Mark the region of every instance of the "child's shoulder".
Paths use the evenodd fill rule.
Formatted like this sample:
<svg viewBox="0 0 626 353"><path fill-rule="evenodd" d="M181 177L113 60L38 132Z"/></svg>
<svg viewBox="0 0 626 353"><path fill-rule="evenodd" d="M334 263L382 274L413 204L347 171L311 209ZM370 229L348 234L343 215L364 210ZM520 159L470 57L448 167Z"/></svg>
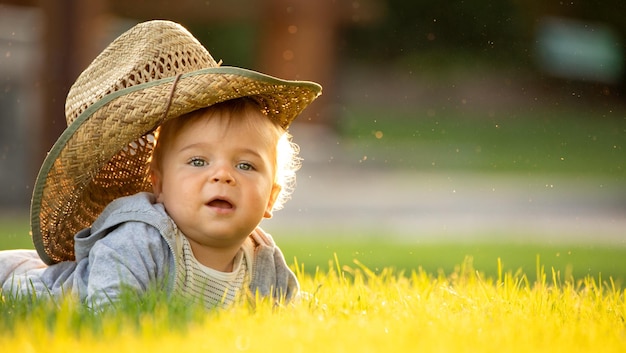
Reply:
<svg viewBox="0 0 626 353"><path fill-rule="evenodd" d="M109 231L97 240L108 247L119 248L136 248L146 250L146 249L165 248L168 243L165 236L162 234L161 230L143 222L133 221L129 221L120 224L116 227L108 230Z"/></svg>
<svg viewBox="0 0 626 353"><path fill-rule="evenodd" d="M153 195L146 193L138 194L118 199L109 204L91 227L80 232L75 237L75 248L77 259L87 256L93 248L102 246L113 249L129 249L133 248L148 249L161 249L168 251L175 235L175 227L171 219L165 212L161 204L153 203Z"/></svg>
<svg viewBox="0 0 626 353"><path fill-rule="evenodd" d="M92 228L96 229L116 226L121 223L130 222L143 222L161 228L165 225L164 223L170 223L169 217L165 211L162 204L156 202L155 196L151 193L146 192L142 192L129 196L121 197L109 203L93 224Z"/></svg>
<svg viewBox="0 0 626 353"><path fill-rule="evenodd" d="M150 234L161 236L167 241L172 241L176 233L176 226L166 212L162 204L156 202L154 195L146 192L120 198L115 200L108 205L91 227L91 236L97 238L111 237L111 233L115 233L117 237L123 238L128 235L141 234L147 235Z"/></svg>

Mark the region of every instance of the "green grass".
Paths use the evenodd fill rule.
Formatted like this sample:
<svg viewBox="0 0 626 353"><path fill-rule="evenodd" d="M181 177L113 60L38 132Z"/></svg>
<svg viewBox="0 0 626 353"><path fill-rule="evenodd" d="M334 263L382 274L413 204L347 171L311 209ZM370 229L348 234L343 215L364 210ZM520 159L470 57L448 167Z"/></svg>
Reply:
<svg viewBox="0 0 626 353"><path fill-rule="evenodd" d="M468 112L452 109L417 109L405 112L398 110L391 112L382 108L362 107L344 112L340 127L343 136L347 138L354 153L365 154L369 163L383 163L391 166L425 171L434 170L469 170L493 173L501 172L536 173L556 173L607 176L626 182L626 114L623 110L613 111L580 110L560 108L522 111L504 114L473 112Z"/></svg>
<svg viewBox="0 0 626 353"><path fill-rule="evenodd" d="M0 214L0 250L11 249L18 249L22 248L29 249L34 248L30 237L29 221L26 214L10 215L4 215Z"/></svg>
<svg viewBox="0 0 626 353"><path fill-rule="evenodd" d="M206 311L194 305L186 305L177 298L167 299L160 293L151 293L139 299L131 295L120 300L115 310L91 311L68 297L53 301L0 298L0 347L9 352L34 351L58 352L77 351L99 352L229 351L265 352L321 352L378 352L382 350L444 352L592 352L623 352L626 347L626 307L623 290L613 282L589 277L574 281L537 267L538 280L534 281L523 273L506 271L500 266L495 278L476 270L469 260L459 264L454 272L446 276L430 274L420 270L401 276L388 268L375 273L360 264L349 266L336 261L327 272L306 273L296 270L303 292L301 300L287 307L276 307L266 301L245 302L221 311Z"/></svg>
<svg viewBox="0 0 626 353"><path fill-rule="evenodd" d="M527 273L533 273L538 259L547 270L555 269L563 276L578 279L588 276L612 277L619 283L626 283L626 246L618 246L566 243L553 244L525 243L515 240L491 242L486 241L470 242L427 242L423 243L384 238L345 234L326 234L320 237L303 233L296 237L282 237L277 233L277 240L288 262L292 263L294 259L303 265L306 273L313 273L318 269L326 272L336 255L342 263L353 265L354 259L376 272L389 268L408 273L414 270L422 269L429 273L439 273L450 274L468 257L472 258L474 267L490 276L497 275L498 258L502 261L504 269L514 271L521 270ZM28 232L28 223L22 216L9 219L0 219L0 249L33 248ZM514 239L524 239L524 235L520 234ZM494 239L510 237L494 235Z"/></svg>
<svg viewBox="0 0 626 353"><path fill-rule="evenodd" d="M446 243L415 243L338 234L320 237L276 238L288 261L292 263L301 284L303 295L300 301L287 307L275 307L265 301L244 302L222 311L208 311L177 298L166 298L163 293L152 292L143 297L125 296L114 310L92 311L70 297L49 301L0 295L0 347L7 351L45 351L50 353L71 351L108 352L162 352L200 350L264 352L270 347L276 352L367 351L510 352L591 352L601 347L602 352L623 352L626 348L625 258L626 247L604 247L599 245L531 244L508 242ZM26 220L22 216L0 221L0 248L31 247Z"/></svg>
<svg viewBox="0 0 626 353"><path fill-rule="evenodd" d="M282 239L279 244L289 261L296 257L298 262L304 264L306 272L314 272L317 266L323 271L329 270L329 262L336 255L342 262L352 264L355 259L377 273L389 268L406 273L421 269L429 273L452 274L465 259L471 258L475 268L489 276L496 276L498 271L498 260L505 270L515 271L519 270L534 275L538 260L547 272L553 269L565 278L571 277L579 279L589 276L611 277L620 284L626 284L626 247L572 244L528 244L513 242L439 243L434 242L422 243L374 240L353 240L342 237L335 238L323 237L323 238L302 240Z"/></svg>

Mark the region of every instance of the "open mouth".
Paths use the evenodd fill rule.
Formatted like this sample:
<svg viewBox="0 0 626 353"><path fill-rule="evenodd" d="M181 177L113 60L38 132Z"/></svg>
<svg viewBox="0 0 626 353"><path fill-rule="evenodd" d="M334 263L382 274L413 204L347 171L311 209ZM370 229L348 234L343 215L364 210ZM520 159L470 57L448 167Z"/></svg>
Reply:
<svg viewBox="0 0 626 353"><path fill-rule="evenodd" d="M215 199L211 201L207 204L207 205L211 207L223 209L232 209L233 207L232 203L229 202L229 201L222 199Z"/></svg>

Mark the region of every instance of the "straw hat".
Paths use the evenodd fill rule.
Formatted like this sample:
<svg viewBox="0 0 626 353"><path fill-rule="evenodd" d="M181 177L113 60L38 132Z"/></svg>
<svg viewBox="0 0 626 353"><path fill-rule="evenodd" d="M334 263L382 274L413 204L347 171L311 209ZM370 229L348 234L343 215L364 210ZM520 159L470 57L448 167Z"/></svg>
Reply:
<svg viewBox="0 0 626 353"><path fill-rule="evenodd" d="M311 82L282 80L253 71L232 67L220 67L204 47L181 25L167 21L150 21L137 25L116 39L96 58L78 78L70 90L66 102L66 117L68 126L50 151L41 168L34 189L31 207L31 228L34 245L43 261L49 264L74 259L74 235L82 229L90 226L108 203L117 198L152 189L148 175L148 163L155 140L152 134L159 125L171 118L227 100L247 96L260 103L266 115L286 128L321 92L321 86Z"/></svg>

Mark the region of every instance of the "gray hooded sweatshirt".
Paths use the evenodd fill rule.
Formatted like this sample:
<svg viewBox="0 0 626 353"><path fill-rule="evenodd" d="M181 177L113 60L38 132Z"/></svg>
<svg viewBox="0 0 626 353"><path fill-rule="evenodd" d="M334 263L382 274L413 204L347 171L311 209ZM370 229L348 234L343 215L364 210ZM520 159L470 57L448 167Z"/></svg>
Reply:
<svg viewBox="0 0 626 353"><path fill-rule="evenodd" d="M58 297L63 294L72 293L89 306L96 307L115 302L119 297L123 288L128 288L142 294L152 288L164 289L171 295L175 284L176 265L174 248L176 231L174 223L166 213L162 204L156 203L153 193L141 193L118 199L109 204L91 227L83 230L75 235L75 261L69 261L47 266L38 258L34 250L0 251L0 281L4 295L30 295ZM258 228L250 235L255 246L249 289L263 297L271 297L276 300L284 299L288 301L298 295L299 285L295 276L288 267L280 250L269 235Z"/></svg>

